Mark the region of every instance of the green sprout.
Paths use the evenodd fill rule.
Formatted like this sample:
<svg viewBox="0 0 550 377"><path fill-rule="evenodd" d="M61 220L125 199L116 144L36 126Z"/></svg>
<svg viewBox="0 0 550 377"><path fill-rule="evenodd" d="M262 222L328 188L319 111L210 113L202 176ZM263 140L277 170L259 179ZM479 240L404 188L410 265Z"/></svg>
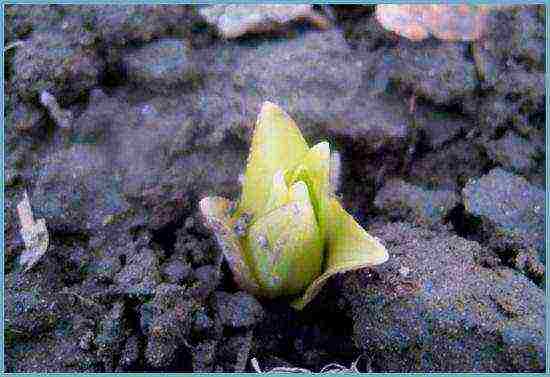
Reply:
<svg viewBox="0 0 550 377"><path fill-rule="evenodd" d="M234 279L240 288L256 296L272 298L280 296L296 296L291 305L300 311L316 296L329 278L335 274L380 264L388 260L388 254L383 245L375 238L369 235L343 208L332 192L330 181L330 149L328 141L321 142L310 148L293 120L280 107L265 101L257 120L242 186L242 195L237 204L220 197L208 197L201 200L200 209L207 227L213 232L233 274Z"/></svg>

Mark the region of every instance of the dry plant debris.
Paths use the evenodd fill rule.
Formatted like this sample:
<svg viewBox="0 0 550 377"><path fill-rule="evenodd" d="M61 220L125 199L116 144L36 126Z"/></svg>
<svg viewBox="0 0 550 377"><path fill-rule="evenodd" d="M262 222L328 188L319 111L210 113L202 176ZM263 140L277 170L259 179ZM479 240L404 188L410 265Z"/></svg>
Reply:
<svg viewBox="0 0 550 377"><path fill-rule="evenodd" d="M25 190L23 199L17 206L17 210L21 226L21 232L26 248L20 257L20 263L24 268L24 272L28 271L45 253L47 250L49 241L49 237L45 221L44 219L38 219L35 223L27 193Z"/></svg>

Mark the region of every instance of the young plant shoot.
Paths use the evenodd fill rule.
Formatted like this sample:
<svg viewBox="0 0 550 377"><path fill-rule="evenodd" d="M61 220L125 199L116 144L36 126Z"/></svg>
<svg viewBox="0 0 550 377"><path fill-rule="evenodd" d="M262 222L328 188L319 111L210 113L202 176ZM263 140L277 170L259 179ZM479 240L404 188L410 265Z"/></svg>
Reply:
<svg viewBox="0 0 550 377"><path fill-rule="evenodd" d="M207 225L213 232L240 288L256 296L269 297L288 296L294 299L291 305L300 311L313 299L332 275L383 263L388 259L388 252L377 239L369 235L343 208L332 192L330 180L330 148L328 142L321 142L310 148L293 120L280 107L265 101L257 120L242 186L242 194L234 211L230 200L218 197L208 197L201 200L200 209Z"/></svg>

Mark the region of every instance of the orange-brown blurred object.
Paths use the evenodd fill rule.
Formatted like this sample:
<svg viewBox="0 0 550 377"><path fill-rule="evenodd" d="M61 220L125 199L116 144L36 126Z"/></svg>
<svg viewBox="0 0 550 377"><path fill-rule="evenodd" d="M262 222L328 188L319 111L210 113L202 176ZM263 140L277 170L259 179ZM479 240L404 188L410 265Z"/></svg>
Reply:
<svg viewBox="0 0 550 377"><path fill-rule="evenodd" d="M376 19L384 28L414 41L420 41L432 35L436 38L448 41L472 41L480 39L484 34L487 28L487 16L492 7L488 6L456 5L395 5L379 4L376 9Z"/></svg>

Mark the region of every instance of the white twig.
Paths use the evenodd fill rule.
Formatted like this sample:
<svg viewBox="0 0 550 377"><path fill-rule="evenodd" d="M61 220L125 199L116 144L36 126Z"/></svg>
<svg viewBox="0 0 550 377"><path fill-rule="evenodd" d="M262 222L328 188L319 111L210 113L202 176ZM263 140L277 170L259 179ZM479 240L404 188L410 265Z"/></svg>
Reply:
<svg viewBox="0 0 550 377"><path fill-rule="evenodd" d="M256 358L252 358L251 363L252 367L256 373L311 373L313 372L305 368L289 367L276 367L264 372L262 371ZM346 367L336 363L332 363L327 365L323 367L319 373L361 373L357 367L358 362L362 356L360 356L351 364L350 368L346 368Z"/></svg>

